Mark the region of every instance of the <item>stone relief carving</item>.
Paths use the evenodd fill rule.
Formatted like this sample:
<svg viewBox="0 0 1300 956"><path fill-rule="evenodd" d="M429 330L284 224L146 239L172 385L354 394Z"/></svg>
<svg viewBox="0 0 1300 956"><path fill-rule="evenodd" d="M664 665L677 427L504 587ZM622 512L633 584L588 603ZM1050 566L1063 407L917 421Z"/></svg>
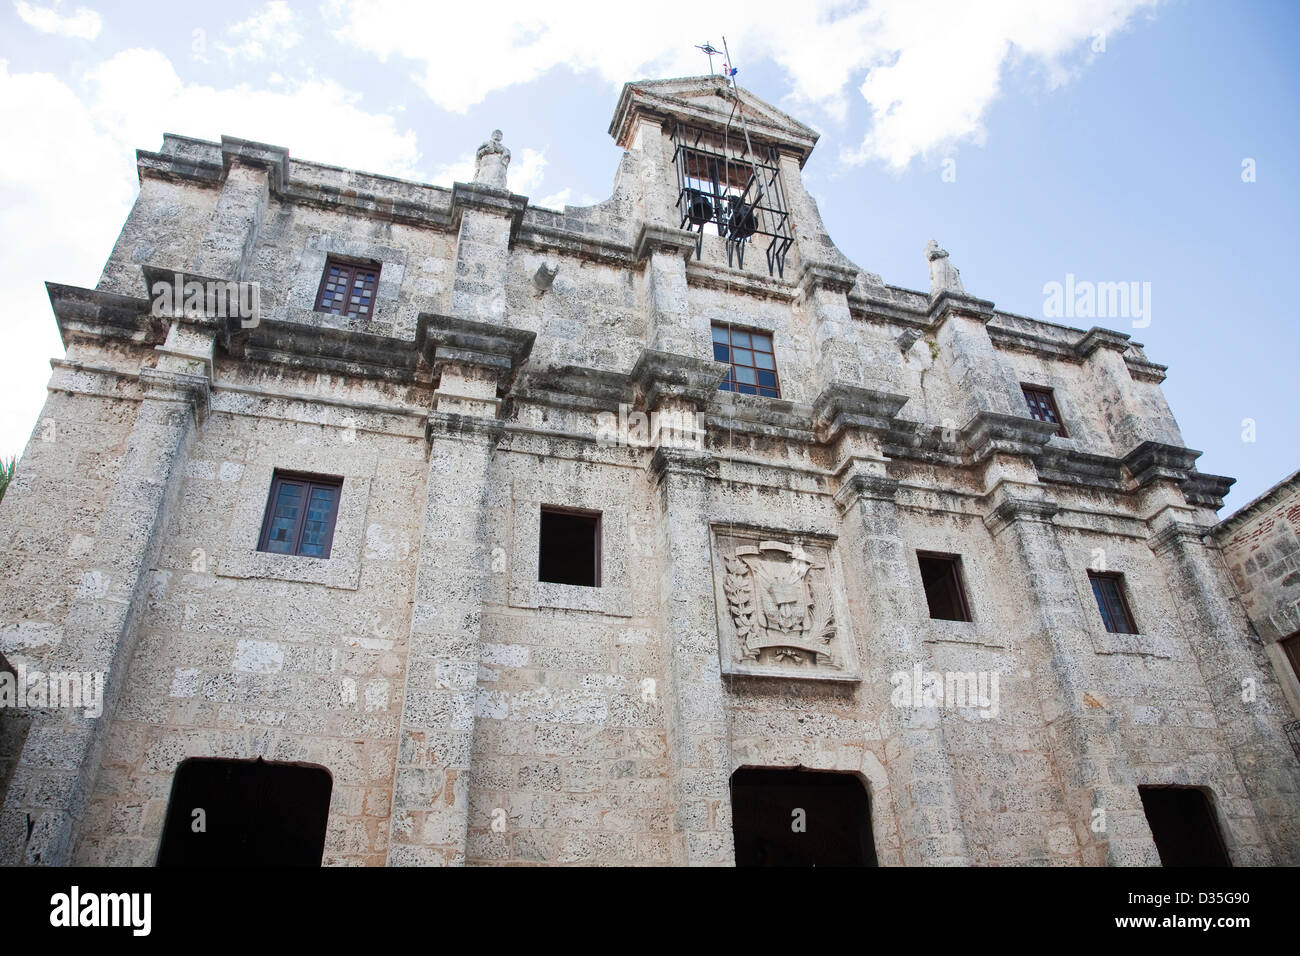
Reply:
<svg viewBox="0 0 1300 956"><path fill-rule="evenodd" d="M719 579L719 627L724 672L852 678L853 656L845 653L850 631L843 625L834 582L837 578L829 543L822 541L776 540L769 536L717 529L715 536L715 572Z"/></svg>

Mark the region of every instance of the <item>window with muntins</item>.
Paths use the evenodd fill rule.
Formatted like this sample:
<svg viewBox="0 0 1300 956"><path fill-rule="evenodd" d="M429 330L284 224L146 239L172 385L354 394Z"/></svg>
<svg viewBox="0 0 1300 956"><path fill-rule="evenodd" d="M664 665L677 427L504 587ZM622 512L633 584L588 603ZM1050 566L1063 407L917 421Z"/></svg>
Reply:
<svg viewBox="0 0 1300 956"><path fill-rule="evenodd" d="M1057 435L1061 437L1067 437L1064 427L1051 390L1026 385L1022 385L1022 390L1030 411L1031 417L1039 421L1048 422L1057 425Z"/></svg>
<svg viewBox="0 0 1300 956"><path fill-rule="evenodd" d="M780 395L771 334L762 332L715 325L712 330L714 359L729 364L727 376L719 386L719 390L730 391L776 398Z"/></svg>
<svg viewBox="0 0 1300 956"><path fill-rule="evenodd" d="M370 318L373 314L379 267L345 262L334 258L328 258L319 290L315 310L350 317Z"/></svg>
<svg viewBox="0 0 1300 956"><path fill-rule="evenodd" d="M298 555L317 558L328 558L331 549L343 479L319 476L306 476L276 471L274 475L258 547L259 551L288 555Z"/></svg>

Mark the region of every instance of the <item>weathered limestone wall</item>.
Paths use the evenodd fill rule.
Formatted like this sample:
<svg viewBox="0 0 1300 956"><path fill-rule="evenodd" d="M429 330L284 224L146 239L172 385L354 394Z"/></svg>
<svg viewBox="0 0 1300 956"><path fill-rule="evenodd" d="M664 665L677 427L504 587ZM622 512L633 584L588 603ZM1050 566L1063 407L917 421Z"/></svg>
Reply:
<svg viewBox="0 0 1300 956"><path fill-rule="evenodd" d="M92 666L109 674L106 715L89 721L47 709L0 715L15 767L0 826L2 862L149 864L155 856L176 766L189 756L256 757L321 765L334 777L326 864L730 864L734 859L729 779L738 767L799 767L854 773L869 791L877 858L887 865L1158 863L1137 786L1192 785L1208 791L1235 864L1289 862L1300 852L1297 769L1281 735L1288 676L1275 646L1294 607L1300 497L1293 484L1208 538L1228 480L1197 472L1158 387L1164 373L1125 334L1063 327L1003 313L963 289L941 249L930 294L887 286L835 249L798 172L816 134L756 99L748 104L755 134L777 141L795 237L783 275L770 275L760 247L729 269L722 239L706 235L700 259L674 208L673 115L714 123L731 105L703 78L626 89L610 131L626 150L610 200L592 207L540 210L500 186L505 154L484 144L492 169L450 190L297 160L266 144L167 137L160 152L140 154L141 192L96 290L50 289L69 357L57 364L42 420L0 511L0 649L11 662ZM332 554L327 561L263 554L255 548L275 468L344 478ZM261 323L249 329L150 314L143 268L258 282ZM602 579L597 589L538 581L538 531L543 504L601 512ZM768 587L757 568L800 571L819 620L791 644L750 645L736 589ZM717 322L772 332L781 399L720 393L709 328ZM374 316L356 320L312 311L327 255L381 264ZM930 619L916 551L960 554L971 622ZM896 700L915 670L998 679L993 707ZM1122 571L1139 635L1104 630L1087 570ZM608 435L630 412L699 415L703 435ZM1070 437L1030 418L1019 383L1053 387Z"/></svg>
<svg viewBox="0 0 1300 956"><path fill-rule="evenodd" d="M210 413L183 466L180 500L165 529L165 544L148 581L148 608L138 624L139 635L74 859L81 864L152 864L177 763L191 756L226 756L319 764L334 777L326 864L382 864L386 855L402 685L405 675L416 536L410 518L422 508L426 449L417 415L364 413L357 406L411 399L356 385L346 391L347 420L316 402L273 398L268 391L328 396L332 383L301 374L262 385L254 395L239 390L240 369L231 362L219 370ZM271 473L274 468L343 475L343 494L330 562L286 560L255 552Z"/></svg>

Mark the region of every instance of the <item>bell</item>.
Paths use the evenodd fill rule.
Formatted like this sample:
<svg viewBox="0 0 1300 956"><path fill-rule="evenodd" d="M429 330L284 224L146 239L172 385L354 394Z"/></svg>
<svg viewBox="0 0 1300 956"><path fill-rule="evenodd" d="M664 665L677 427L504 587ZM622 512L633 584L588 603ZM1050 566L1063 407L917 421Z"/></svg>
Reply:
<svg viewBox="0 0 1300 956"><path fill-rule="evenodd" d="M713 219L713 205L702 193L694 193L688 208L688 216L691 223L697 226L701 226Z"/></svg>
<svg viewBox="0 0 1300 956"><path fill-rule="evenodd" d="M728 223L728 237L734 240L743 240L752 235L757 229L757 222L753 207L744 204L740 197L731 197L731 212Z"/></svg>

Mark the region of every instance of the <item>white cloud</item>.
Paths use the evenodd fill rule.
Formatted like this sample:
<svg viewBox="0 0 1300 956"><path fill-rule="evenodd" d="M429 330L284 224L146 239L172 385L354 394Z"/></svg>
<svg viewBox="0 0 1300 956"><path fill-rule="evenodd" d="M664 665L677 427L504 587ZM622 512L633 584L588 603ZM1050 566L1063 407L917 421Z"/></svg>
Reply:
<svg viewBox="0 0 1300 956"><path fill-rule="evenodd" d="M59 13L57 2L54 8L39 7L24 0L16 0L15 7L18 16L27 24L40 32L80 39L95 40L102 28L102 20L98 13L86 7L77 7L71 15L64 16Z"/></svg>
<svg viewBox="0 0 1300 956"><path fill-rule="evenodd" d="M230 59L259 60L273 53L281 53L297 45L301 40L301 35L296 28L296 18L285 0L272 0L260 11L248 19L231 26L226 32L234 44L216 43L217 48Z"/></svg>
<svg viewBox="0 0 1300 956"><path fill-rule="evenodd" d="M740 24L730 6L701 6L693 0L661 0L650 18L639 9L589 1L541 6L530 0L498 0L493 5L492 34L499 42L484 42L481 11L471 4L412 7L400 0L334 0L325 13L340 20L334 36L385 61L396 57L416 64L414 80L438 106L463 113L491 93L531 81L556 66L594 72L612 85L634 78L698 74L708 66L691 42L707 38L719 45L725 31L740 63L743 86L746 66L767 58L780 66L790 81L789 101L796 107L814 107L842 123L855 85L872 110L873 127L860 148L844 155L850 163L873 159L901 168L913 157L961 140L982 141L984 116L1000 92L1003 73L1014 62L1044 69L1052 86L1068 80L1074 69L1066 62L1099 31L1111 35L1124 27L1135 11L1159 0L985 0L879 0L849 5L840 0L814 0L792 7L788 0L749 0ZM692 39L683 35L680 24L691 23ZM449 41L431 45L429 36L443 36Z"/></svg>
<svg viewBox="0 0 1300 956"><path fill-rule="evenodd" d="M131 148L156 148L164 131L215 139L224 133L289 147L293 156L400 177L416 177L419 157L415 132L398 129L391 115L363 111L360 97L327 78L287 83L277 90L257 89L244 84L222 89L183 82L167 57L155 50L133 49L119 53L87 74L95 119ZM350 130L346 138L336 135L339 128ZM330 116L330 124L321 123L321 116Z"/></svg>
<svg viewBox="0 0 1300 956"><path fill-rule="evenodd" d="M134 150L160 148L164 131L216 140L222 133L288 146L295 156L418 180L416 134L398 128L390 116L363 111L358 97L330 80L288 83L273 92L241 86L222 89L182 82L168 59L157 51L138 49L121 52L90 71L77 86L84 94L48 73L9 73L8 63L0 59L0 125L12 142L23 144L22 161L0 164L0 285L6 301L5 348L0 350L0 381L5 386L0 408L0 457L21 452L44 400L50 357L63 354L44 288L44 280L93 287L132 203L136 188ZM318 123L321 115L333 116L356 135L340 138Z"/></svg>
<svg viewBox="0 0 1300 956"><path fill-rule="evenodd" d="M589 206L598 203L598 199L586 193L582 193L575 196L572 188L566 187L557 192L543 197L533 204L558 211L563 211L564 207L569 205L577 207Z"/></svg>

